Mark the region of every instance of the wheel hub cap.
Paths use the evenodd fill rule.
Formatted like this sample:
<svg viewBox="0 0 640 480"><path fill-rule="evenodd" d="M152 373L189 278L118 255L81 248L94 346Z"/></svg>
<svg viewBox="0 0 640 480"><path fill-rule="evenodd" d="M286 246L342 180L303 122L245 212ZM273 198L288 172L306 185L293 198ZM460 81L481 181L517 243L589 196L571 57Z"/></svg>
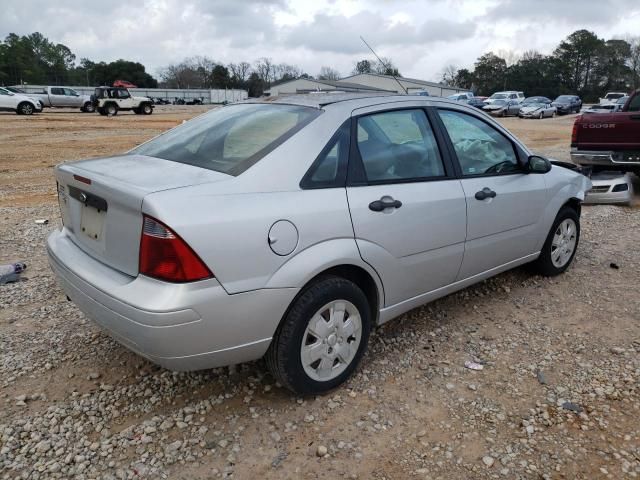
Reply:
<svg viewBox="0 0 640 480"><path fill-rule="evenodd" d="M572 219L564 219L558 226L554 234L551 247L551 259L554 266L558 268L564 267L570 260L575 250L577 238L577 227L575 221Z"/></svg>
<svg viewBox="0 0 640 480"><path fill-rule="evenodd" d="M311 318L303 335L300 356L305 373L315 381L328 381L342 374L355 358L361 341L362 327L361 318L358 310L351 302L344 300L335 300L325 305Z"/></svg>

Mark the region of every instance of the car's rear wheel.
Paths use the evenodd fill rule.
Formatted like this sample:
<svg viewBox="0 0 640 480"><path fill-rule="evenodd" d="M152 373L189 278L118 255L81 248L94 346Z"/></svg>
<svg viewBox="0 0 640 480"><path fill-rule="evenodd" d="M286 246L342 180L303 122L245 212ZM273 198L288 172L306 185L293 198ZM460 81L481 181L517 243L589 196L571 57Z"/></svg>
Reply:
<svg viewBox="0 0 640 480"><path fill-rule="evenodd" d="M20 103L17 109L17 113L19 114L26 115L32 115L34 112L34 106L27 102L22 102L24 103Z"/></svg>
<svg viewBox="0 0 640 480"><path fill-rule="evenodd" d="M104 111L105 110L107 116L113 116L117 115L118 111L118 106L112 103L109 104L104 107Z"/></svg>
<svg viewBox="0 0 640 480"><path fill-rule="evenodd" d="M579 243L580 231L580 225L578 213L573 208L567 207L563 207L558 214L548 235L538 259L534 262L534 266L539 273L546 276L554 276L563 273L570 265L575 255Z"/></svg>
<svg viewBox="0 0 640 480"><path fill-rule="evenodd" d="M367 346L371 325L371 314L369 304L363 291L354 283L341 277L328 276L319 279L304 291L294 302L277 330L266 356L267 365L274 376L282 385L298 394L318 394L331 390L345 381L354 371L361 359Z"/></svg>

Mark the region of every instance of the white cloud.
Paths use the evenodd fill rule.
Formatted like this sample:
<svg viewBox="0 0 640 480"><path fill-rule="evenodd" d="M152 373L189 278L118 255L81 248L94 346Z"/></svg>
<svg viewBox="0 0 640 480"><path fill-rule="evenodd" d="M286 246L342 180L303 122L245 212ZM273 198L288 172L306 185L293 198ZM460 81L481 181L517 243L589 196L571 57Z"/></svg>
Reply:
<svg viewBox="0 0 640 480"><path fill-rule="evenodd" d="M391 57L404 75L435 80L446 64L471 67L476 58L490 49L520 52L534 48L547 54L567 35L580 28L587 28L606 38L639 35L637 27L640 22L640 2L636 0L457 0L142 0L135 2L88 2L80 0L26 0L22 2L5 2L0 20L0 37L10 33L27 34L38 30L52 41L66 44L79 58L88 57L96 61L123 58L142 62L152 74L160 67L188 56L205 55L222 62L250 61L265 56L275 61L297 64L310 74L316 74L322 65L330 65L347 75L357 60L371 55L358 37L362 34L381 56Z"/></svg>

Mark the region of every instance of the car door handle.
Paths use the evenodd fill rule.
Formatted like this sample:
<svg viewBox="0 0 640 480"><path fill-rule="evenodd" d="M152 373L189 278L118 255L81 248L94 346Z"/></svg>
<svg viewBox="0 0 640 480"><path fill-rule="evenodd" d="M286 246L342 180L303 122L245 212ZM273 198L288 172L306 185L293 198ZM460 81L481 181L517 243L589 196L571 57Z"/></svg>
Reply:
<svg viewBox="0 0 640 480"><path fill-rule="evenodd" d="M369 209L376 212L381 212L388 208L393 208L397 209L402 206L402 202L389 197L383 197L379 200L374 201L369 204Z"/></svg>
<svg viewBox="0 0 640 480"><path fill-rule="evenodd" d="M484 200L488 198L495 198L497 194L496 193L496 192L487 187L486 187L481 190L477 192L476 191L475 198L478 200Z"/></svg>

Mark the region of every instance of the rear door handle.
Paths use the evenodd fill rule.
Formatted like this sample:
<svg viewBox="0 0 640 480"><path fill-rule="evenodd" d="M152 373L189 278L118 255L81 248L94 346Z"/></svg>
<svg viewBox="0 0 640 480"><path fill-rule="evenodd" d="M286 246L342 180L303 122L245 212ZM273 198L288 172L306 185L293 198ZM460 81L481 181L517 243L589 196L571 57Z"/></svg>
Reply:
<svg viewBox="0 0 640 480"><path fill-rule="evenodd" d="M383 197L379 200L374 201L369 204L369 209L376 212L381 212L388 208L393 208L397 209L402 206L402 202L398 200L394 200L393 198L389 197Z"/></svg>
<svg viewBox="0 0 640 480"><path fill-rule="evenodd" d="M487 187L486 187L481 190L477 192L476 191L475 198L478 200L484 200L488 198L495 198L497 194L496 193L496 192Z"/></svg>

